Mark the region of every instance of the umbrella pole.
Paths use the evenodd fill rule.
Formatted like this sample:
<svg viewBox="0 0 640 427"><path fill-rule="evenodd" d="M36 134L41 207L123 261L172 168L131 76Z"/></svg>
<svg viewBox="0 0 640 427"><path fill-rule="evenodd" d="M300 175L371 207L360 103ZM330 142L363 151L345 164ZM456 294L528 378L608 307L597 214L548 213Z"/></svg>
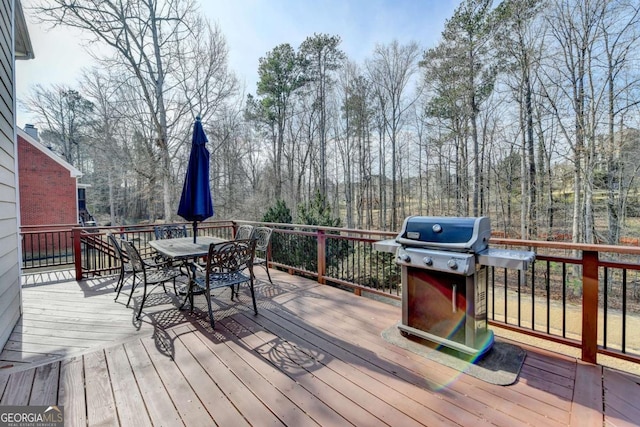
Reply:
<svg viewBox="0 0 640 427"><path fill-rule="evenodd" d="M194 244L196 243L197 233L197 221L194 221L193 224L193 240Z"/></svg>

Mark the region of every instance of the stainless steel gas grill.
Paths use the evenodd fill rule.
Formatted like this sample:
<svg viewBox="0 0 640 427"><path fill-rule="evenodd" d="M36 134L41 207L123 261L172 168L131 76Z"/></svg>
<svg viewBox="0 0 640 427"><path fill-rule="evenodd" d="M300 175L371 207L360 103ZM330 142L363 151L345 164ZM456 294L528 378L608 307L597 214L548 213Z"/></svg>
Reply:
<svg viewBox="0 0 640 427"><path fill-rule="evenodd" d="M405 219L402 229L396 239L381 241L374 244L376 250L395 253L397 263L401 265L402 295L402 320L397 327L404 333L428 340L463 353L480 357L493 346L493 333L487 327L487 266L526 270L535 257L534 252L494 249L488 247L491 231L489 217L468 218L411 216Z"/></svg>

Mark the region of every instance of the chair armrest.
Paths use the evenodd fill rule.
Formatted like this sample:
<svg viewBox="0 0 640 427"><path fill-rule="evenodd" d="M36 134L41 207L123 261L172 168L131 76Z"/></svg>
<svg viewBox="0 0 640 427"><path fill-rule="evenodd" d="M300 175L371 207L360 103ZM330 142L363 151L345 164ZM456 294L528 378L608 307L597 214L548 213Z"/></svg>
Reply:
<svg viewBox="0 0 640 427"><path fill-rule="evenodd" d="M164 268L171 267L172 265L172 261L167 259L161 260L157 257L152 257L154 258L147 258L142 260L145 264L146 267L155 268Z"/></svg>
<svg viewBox="0 0 640 427"><path fill-rule="evenodd" d="M193 268L194 271L204 273L205 271L205 267L194 261L190 261L186 264L190 267Z"/></svg>

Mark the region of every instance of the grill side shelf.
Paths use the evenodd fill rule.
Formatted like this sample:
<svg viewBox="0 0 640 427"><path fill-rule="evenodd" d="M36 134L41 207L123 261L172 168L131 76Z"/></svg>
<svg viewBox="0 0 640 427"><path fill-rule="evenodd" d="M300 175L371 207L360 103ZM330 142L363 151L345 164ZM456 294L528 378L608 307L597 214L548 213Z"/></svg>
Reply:
<svg viewBox="0 0 640 427"><path fill-rule="evenodd" d="M401 245L394 240L396 239L390 239L386 240L383 240L375 242L373 244L374 249L379 252L385 252L395 254L397 250Z"/></svg>
<svg viewBox="0 0 640 427"><path fill-rule="evenodd" d="M524 251L510 250L493 248L489 248L482 251L477 254L477 260L478 264L486 266L491 266L510 269L527 270L529 266L535 259L535 253L531 251Z"/></svg>

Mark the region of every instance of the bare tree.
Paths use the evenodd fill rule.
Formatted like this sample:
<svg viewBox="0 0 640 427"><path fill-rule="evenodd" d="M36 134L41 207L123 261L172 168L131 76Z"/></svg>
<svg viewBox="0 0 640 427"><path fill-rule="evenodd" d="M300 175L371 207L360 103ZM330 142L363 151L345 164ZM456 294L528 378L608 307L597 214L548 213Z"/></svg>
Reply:
<svg viewBox="0 0 640 427"><path fill-rule="evenodd" d="M549 96L550 92L548 87L544 87L546 99L558 118L557 122L572 150L574 198L573 207L572 236L574 242L592 241L593 221L590 196L585 194L585 188L591 191L591 181L588 176L585 181L585 172L589 174L593 172L593 150L588 146L594 142L596 122L588 112L595 112L599 109L594 104L598 102L593 89L593 71L590 67L592 58L596 55L595 44L602 14L599 0L584 3L567 0L558 0L552 12L547 17L552 34L560 51L560 61L554 61L549 69L558 73L546 79L546 86L557 86L559 97Z"/></svg>
<svg viewBox="0 0 640 427"><path fill-rule="evenodd" d="M502 24L497 35L498 48L502 51L501 60L506 66L507 82L518 107L518 118L522 143L522 163L523 177L521 181L522 191L528 197L522 197L521 222L521 238L531 238L537 235L538 189L534 133L534 105L536 68L540 65L541 50L544 38L544 28L536 18L541 10L542 0L507 0L500 5L499 14Z"/></svg>
<svg viewBox="0 0 640 427"><path fill-rule="evenodd" d="M410 42L405 45L400 45L399 41L395 40L388 45L377 45L374 50L372 58L366 62L369 78L378 94L386 100L386 107L380 111L384 114L385 130L389 135L391 146L392 192L392 212L390 228L395 230L398 226L397 210L398 206L397 170L398 164L398 154L397 150L398 136L402 126L403 115L416 100L416 95L407 100L407 90L412 77L417 70L418 63L419 47L416 42Z"/></svg>
<svg viewBox="0 0 640 427"><path fill-rule="evenodd" d="M355 172L352 163L359 164L355 157L356 154L355 133L352 129L351 118L353 114L349 102L351 84L357 71L355 64L351 63L347 63L343 68L338 79L339 82L337 92L340 99L335 100L341 105L342 117L335 120L334 127L334 138L339 151L342 169L343 183L343 189L345 201L345 208L346 226L353 229L354 223L353 219L354 207L353 199Z"/></svg>
<svg viewBox="0 0 640 427"><path fill-rule="evenodd" d="M190 18L195 12L194 2L190 0L49 0L38 3L36 9L43 21L58 25L63 25L83 30L97 46L106 46L110 49L106 53L114 53L110 58L94 51L94 55L106 65L120 65L125 67L131 79L138 85L140 100L146 106L149 118L154 130L154 144L159 153L159 172L163 190L164 217L168 219L172 217L171 188L172 173L169 134L169 92L178 83L176 72L180 62L181 46L194 34L190 26Z"/></svg>
<svg viewBox="0 0 640 427"><path fill-rule="evenodd" d="M618 244L625 215L626 198L631 187L628 177L634 177L640 167L633 159L630 163L624 160L624 153L628 153L633 145L632 132L626 132L624 118L631 107L640 103L633 95L640 89L640 76L635 70L635 65L629 54L640 38L638 30L640 23L640 5L635 2L620 1L616 2L603 2L604 16L600 24L604 48L603 64L606 78L605 92L606 92L607 127L604 147L607 200L608 231L607 240L609 244ZM616 132L616 121L620 126L620 131Z"/></svg>
<svg viewBox="0 0 640 427"><path fill-rule="evenodd" d="M105 184L96 188L107 186L107 202L109 209L110 224L115 225L117 221L116 196L117 178L121 176L124 165L121 148L116 139L116 135L124 117L119 114L119 109L114 103L118 98L117 92L119 86L116 78L95 68L93 70L84 72L82 85L85 92L94 104L93 136L90 140L95 158L94 164L95 174L92 178L92 185L100 178Z"/></svg>
<svg viewBox="0 0 640 427"><path fill-rule="evenodd" d="M24 108L38 117L38 124L42 131L42 137L68 162L83 171L81 154L91 122L94 105L76 90L62 85L53 85L49 90L41 85L36 85L31 90L30 94L22 103Z"/></svg>
<svg viewBox="0 0 640 427"><path fill-rule="evenodd" d="M333 84L332 72L338 69L346 56L338 47L341 41L340 36L330 36L326 34L314 34L313 38L309 36L301 45L299 50L301 55L305 58L307 64L306 73L309 80L315 87L315 101L313 105L319 110L318 124L319 132L319 140L320 192L327 198L327 173L326 169L327 159L326 153L327 143L327 116L327 98Z"/></svg>
<svg viewBox="0 0 640 427"><path fill-rule="evenodd" d="M223 35L217 25L213 25L208 21L197 15L188 15L188 25L190 36L183 39L176 39L176 55L173 61L175 69L174 76L178 91L176 109L172 116L175 121L183 117L181 113L186 113L189 119L187 124L191 125L196 116L200 116L206 124L206 118L215 118L217 114L223 111L228 111L225 104L238 93L239 85L236 77L228 68L228 47Z"/></svg>

